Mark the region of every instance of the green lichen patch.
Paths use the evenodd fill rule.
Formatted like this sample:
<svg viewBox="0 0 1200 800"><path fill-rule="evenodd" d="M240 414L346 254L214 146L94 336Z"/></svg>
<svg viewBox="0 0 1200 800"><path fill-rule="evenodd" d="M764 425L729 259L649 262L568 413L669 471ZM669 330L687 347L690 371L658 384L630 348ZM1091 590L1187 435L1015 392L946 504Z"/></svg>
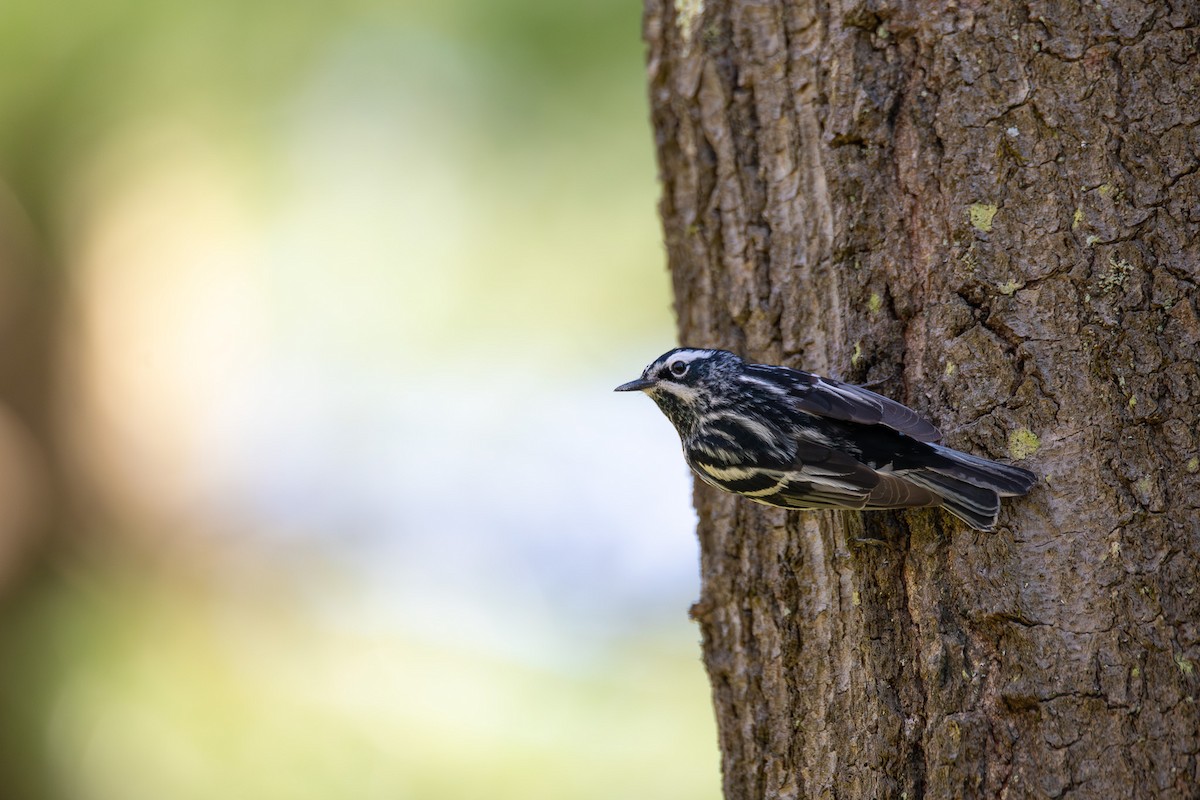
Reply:
<svg viewBox="0 0 1200 800"><path fill-rule="evenodd" d="M1010 457L1016 460L1020 460L1028 458L1035 454L1040 448L1040 438L1028 428L1019 428L1010 433L1008 440L1008 449Z"/></svg>
<svg viewBox="0 0 1200 800"><path fill-rule="evenodd" d="M878 292L873 292L869 298L867 306L869 311L873 314L879 312L883 304L883 300L881 296Z"/></svg>
<svg viewBox="0 0 1200 800"><path fill-rule="evenodd" d="M1010 279L999 285L998 290L1002 295L1009 296L1013 294L1025 285L1023 283L1015 280Z"/></svg>
<svg viewBox="0 0 1200 800"><path fill-rule="evenodd" d="M862 349L861 342L856 342L851 357L851 365L857 365L862 357Z"/></svg>
<svg viewBox="0 0 1200 800"><path fill-rule="evenodd" d="M1071 229L1075 231L1084 220L1084 213L1082 208L1076 208L1073 216Z"/></svg>
<svg viewBox="0 0 1200 800"><path fill-rule="evenodd" d="M1174 660L1181 673L1185 676L1191 676L1194 672L1194 664L1181 653L1174 653Z"/></svg>
<svg viewBox="0 0 1200 800"><path fill-rule="evenodd" d="M1106 293L1112 293L1123 287L1133 267L1129 261L1110 255L1108 260L1109 266L1109 271L1099 279L1099 288Z"/></svg>
<svg viewBox="0 0 1200 800"><path fill-rule="evenodd" d="M1185 467L1187 472L1195 474L1195 473L1200 472L1200 457L1193 456L1186 462Z"/></svg>
<svg viewBox="0 0 1200 800"><path fill-rule="evenodd" d="M957 363L948 360L945 365L944 372L944 376L948 378L949 377L953 376L957 369Z"/></svg>
<svg viewBox="0 0 1200 800"><path fill-rule="evenodd" d="M994 204L975 203L968 208L970 222L975 228L983 232L991 232L994 218L999 208Z"/></svg>

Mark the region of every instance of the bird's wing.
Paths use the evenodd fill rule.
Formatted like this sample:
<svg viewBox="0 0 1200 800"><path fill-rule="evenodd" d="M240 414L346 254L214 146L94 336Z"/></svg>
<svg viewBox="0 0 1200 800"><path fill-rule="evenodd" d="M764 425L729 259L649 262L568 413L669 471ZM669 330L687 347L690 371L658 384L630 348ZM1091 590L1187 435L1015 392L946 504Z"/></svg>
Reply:
<svg viewBox="0 0 1200 800"><path fill-rule="evenodd" d="M791 469L782 473L773 489L751 498L770 504L790 508L863 508L881 479L877 472L847 454L814 442L800 441L795 461Z"/></svg>
<svg viewBox="0 0 1200 800"><path fill-rule="evenodd" d="M935 442L941 440L941 433L933 424L908 407L861 387L826 378L806 372L778 367L760 367L756 365L746 370L753 375L756 370L762 370L762 378L786 383L797 408L806 412L835 419L863 424L880 424L902 433L918 441Z"/></svg>
<svg viewBox="0 0 1200 800"><path fill-rule="evenodd" d="M905 476L884 473L879 475L880 483L872 490L865 507L879 509L932 506L941 504L941 496L928 489L907 480Z"/></svg>
<svg viewBox="0 0 1200 800"><path fill-rule="evenodd" d="M687 453L688 461L699 477L710 484L761 503L788 508L862 508L881 478L874 470L847 454L818 443L805 440L797 441L795 456L789 462L747 463L741 460L744 450L731 451L718 439L710 437L695 441Z"/></svg>
<svg viewBox="0 0 1200 800"><path fill-rule="evenodd" d="M876 471L843 453L805 443L802 447L802 461L798 461L796 470L783 474L773 490L752 498L769 504L790 508L872 508L877 509L934 506L942 504L942 497L924 486L908 481L907 476Z"/></svg>

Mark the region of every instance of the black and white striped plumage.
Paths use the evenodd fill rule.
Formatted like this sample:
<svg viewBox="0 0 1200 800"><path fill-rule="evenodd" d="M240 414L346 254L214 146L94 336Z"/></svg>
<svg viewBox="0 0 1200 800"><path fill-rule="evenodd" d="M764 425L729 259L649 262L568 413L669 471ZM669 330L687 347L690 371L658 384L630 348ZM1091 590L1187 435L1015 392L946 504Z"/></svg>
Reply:
<svg viewBox="0 0 1200 800"><path fill-rule="evenodd" d="M746 363L733 353L721 350L678 348L663 355L647 367L640 378L618 387L616 391L646 391L679 431L687 463L704 482L761 503L791 509L835 508L870 509L940 506L978 530L992 530L1000 509L999 497L1025 494L1037 479L1031 472L957 451L935 443L942 437L937 428L909 408L862 388L789 368Z"/></svg>

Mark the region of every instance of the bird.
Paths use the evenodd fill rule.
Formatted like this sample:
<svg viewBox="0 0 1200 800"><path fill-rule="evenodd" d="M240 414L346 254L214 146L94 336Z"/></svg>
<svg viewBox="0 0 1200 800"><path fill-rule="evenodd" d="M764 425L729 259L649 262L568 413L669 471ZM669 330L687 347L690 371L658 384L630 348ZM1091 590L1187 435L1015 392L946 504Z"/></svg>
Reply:
<svg viewBox="0 0 1200 800"><path fill-rule="evenodd" d="M904 405L862 387L787 367L750 363L727 350L680 347L666 352L645 368L641 377L616 387L617 392L642 391L651 397L679 433L686 463L703 482L761 504L788 509L847 509L862 510L940 507L978 531L994 531L1000 509L1000 497L1024 496L1038 480L1032 472L939 445L942 433L929 421Z"/></svg>

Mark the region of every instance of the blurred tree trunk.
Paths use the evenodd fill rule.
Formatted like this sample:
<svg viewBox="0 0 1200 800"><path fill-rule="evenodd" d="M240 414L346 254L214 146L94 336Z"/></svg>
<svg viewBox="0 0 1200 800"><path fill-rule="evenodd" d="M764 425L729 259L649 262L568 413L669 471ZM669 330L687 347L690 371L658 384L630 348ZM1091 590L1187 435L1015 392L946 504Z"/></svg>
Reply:
<svg viewBox="0 0 1200 800"><path fill-rule="evenodd" d="M1198 275L1200 271L1200 15L1195 4L1091 3L756 2L751 0L646 0L650 91L663 188L661 207L682 341L864 382L928 414L959 449L1027 464L1043 478L1030 497L1006 501L998 533L973 533L939 512L785 514L698 486L703 589L696 608L718 718L726 798L1200 797L1200 504Z"/></svg>
<svg viewBox="0 0 1200 800"><path fill-rule="evenodd" d="M0 797L29 800L55 797L47 736L47 716L53 700L48 678L57 666L56 648L47 646L47 588L57 581L52 564L68 539L69 491L58 444L57 335L63 291L62 274L42 250L33 224L7 185L0 179L0 654Z"/></svg>

